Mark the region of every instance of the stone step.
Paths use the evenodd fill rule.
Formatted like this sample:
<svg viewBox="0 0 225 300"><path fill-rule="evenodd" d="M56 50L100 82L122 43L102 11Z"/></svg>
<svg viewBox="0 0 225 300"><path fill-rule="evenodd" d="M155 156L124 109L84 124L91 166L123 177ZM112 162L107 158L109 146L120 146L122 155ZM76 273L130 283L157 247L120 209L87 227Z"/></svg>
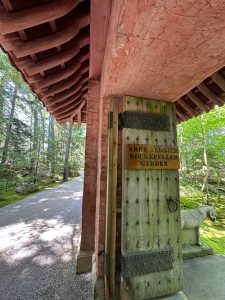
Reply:
<svg viewBox="0 0 225 300"><path fill-rule="evenodd" d="M202 242L200 246L196 245L185 245L182 250L183 258L185 259L189 259L191 258L204 256L208 255L212 255L213 253L213 249L209 246L206 244Z"/></svg>

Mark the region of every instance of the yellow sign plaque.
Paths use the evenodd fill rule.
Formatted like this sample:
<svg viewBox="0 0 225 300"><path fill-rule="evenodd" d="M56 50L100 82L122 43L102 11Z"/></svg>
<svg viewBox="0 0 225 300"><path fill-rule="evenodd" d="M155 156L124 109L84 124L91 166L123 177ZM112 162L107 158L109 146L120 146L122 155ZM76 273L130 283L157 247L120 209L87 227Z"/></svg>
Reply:
<svg viewBox="0 0 225 300"><path fill-rule="evenodd" d="M154 169L161 170L177 170L180 168L178 147L176 146L151 145L139 144L127 144L126 147L127 169L132 170L156 170Z"/></svg>

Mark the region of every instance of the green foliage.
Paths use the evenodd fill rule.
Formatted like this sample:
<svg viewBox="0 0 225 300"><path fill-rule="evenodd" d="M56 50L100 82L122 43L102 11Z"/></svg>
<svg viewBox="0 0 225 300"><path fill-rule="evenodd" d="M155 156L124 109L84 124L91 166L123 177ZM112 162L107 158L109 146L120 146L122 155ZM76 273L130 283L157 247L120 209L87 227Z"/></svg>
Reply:
<svg viewBox="0 0 225 300"><path fill-rule="evenodd" d="M10 190L2 190L0 196L0 208L1 208L5 206L13 203L20 200L24 199L25 195L23 194L16 194L14 191Z"/></svg>
<svg viewBox="0 0 225 300"><path fill-rule="evenodd" d="M207 220L201 230L201 239L213 248L215 253L225 254L225 106L219 108L217 107L209 112L185 122L178 126L178 134L180 150L181 166L181 205L182 209L195 208L204 203L204 194L207 193L207 202L215 208L217 212L217 220L214 224Z"/></svg>
<svg viewBox="0 0 225 300"><path fill-rule="evenodd" d="M220 254L225 254L225 194L221 191L218 198L215 193L210 193L210 201L212 206L216 209L217 215L217 219L214 223L208 220L205 221L201 230L201 240L213 248L214 252ZM202 195L201 191L196 183L192 183L192 181L186 178L181 177L180 183L181 195L180 197L181 201L181 209L189 209L199 207L202 203Z"/></svg>
<svg viewBox="0 0 225 300"><path fill-rule="evenodd" d="M221 107L217 107L209 112L197 117L191 119L185 122L178 126L178 138L181 154L182 162L186 169L185 171L189 172L197 171L202 168L203 160L203 128L206 135L207 147L207 152L209 161L209 165L214 168L214 174L218 173L216 169L220 169L223 173L225 175L225 131L225 106Z"/></svg>
<svg viewBox="0 0 225 300"><path fill-rule="evenodd" d="M219 219L216 224L212 224L208 221L204 224L201 230L201 240L213 248L214 252L220 254L225 255L225 227L223 223L220 219ZM220 214L220 209L219 212Z"/></svg>
<svg viewBox="0 0 225 300"><path fill-rule="evenodd" d="M0 50L0 162L3 161L0 165L0 208L8 203L21 199L25 195L19 195L14 192L17 185L27 182L36 183L40 189L45 188L45 183L51 178L62 178L67 139L67 126L61 126L56 123L43 106L42 102L31 91L27 83L25 83L21 75L9 62L7 55ZM75 124L72 131L72 141L70 146L69 161L68 165L69 169L69 178L73 177L84 165L85 137L85 126L83 125L79 128Z"/></svg>
<svg viewBox="0 0 225 300"><path fill-rule="evenodd" d="M6 188L5 181L2 179L0 179L0 190L1 188L0 197L0 208L18 201L23 199L28 196L35 193L37 191L31 191L23 193L17 193L16 190L16 186L18 183L18 181L11 180L10 184L11 185ZM53 182L46 182L46 183L39 181L37 184L37 190L40 191L41 191L49 187L53 187L58 185L63 181Z"/></svg>

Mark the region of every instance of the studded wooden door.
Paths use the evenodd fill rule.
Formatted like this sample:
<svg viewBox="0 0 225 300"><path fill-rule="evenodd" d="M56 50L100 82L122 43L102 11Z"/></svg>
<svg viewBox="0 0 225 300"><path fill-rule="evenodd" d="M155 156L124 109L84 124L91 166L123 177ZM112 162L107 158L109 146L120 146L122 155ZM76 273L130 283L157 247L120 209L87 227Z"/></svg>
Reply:
<svg viewBox="0 0 225 300"><path fill-rule="evenodd" d="M178 168L177 163L170 165L171 160L178 158L174 155L177 143L176 136L175 104L133 97L123 97L122 136L123 157L122 178L122 197L121 262L123 285L121 299L148 299L173 293L182 289L183 276L182 269L181 235L180 222L179 187ZM141 166L132 167L131 157L137 160L144 157L144 162L140 162ZM163 149L169 149L167 154L152 156L155 148L159 153ZM148 145L148 156L144 156L142 147ZM129 144L131 153L134 149L140 152L135 156L129 154ZM156 157L155 162L147 159ZM137 118L142 118L138 122Z"/></svg>

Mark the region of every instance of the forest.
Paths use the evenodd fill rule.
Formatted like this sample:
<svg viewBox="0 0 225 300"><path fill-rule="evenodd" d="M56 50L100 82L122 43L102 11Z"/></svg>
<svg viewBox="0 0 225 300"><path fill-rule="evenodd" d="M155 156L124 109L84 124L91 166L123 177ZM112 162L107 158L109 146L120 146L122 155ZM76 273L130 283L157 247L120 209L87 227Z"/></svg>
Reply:
<svg viewBox="0 0 225 300"><path fill-rule="evenodd" d="M213 248L216 253L225 254L225 106L221 107L217 107L209 112L182 123L178 126L178 138L181 168L180 169L180 188L181 204L183 209L190 208L194 208L200 205L205 204L213 206L216 210L217 214L217 219L215 223L208 221L205 222L201 233L202 239Z"/></svg>
<svg viewBox="0 0 225 300"><path fill-rule="evenodd" d="M20 74L12 67L4 53L0 51L0 175L0 207L21 199L26 195L67 180L77 175L84 165L85 139L86 130L85 125L63 126L57 124L54 119L46 110L43 105L24 81ZM225 107L217 107L211 111L189 120L178 125L178 139L180 155L180 192L182 209L193 208L203 204L213 205L219 215L215 224L205 223L202 232L202 239L213 247L216 252L225 254Z"/></svg>
<svg viewBox="0 0 225 300"><path fill-rule="evenodd" d="M75 123L73 127L68 124L65 126L61 126L56 123L54 119L46 110L40 101L25 82L21 75L10 63L7 56L2 52L0 52L0 192L0 207L20 199L26 195L56 184L62 181L66 181L70 178L76 176L83 167L84 161L85 137L85 126L78 127Z"/></svg>

